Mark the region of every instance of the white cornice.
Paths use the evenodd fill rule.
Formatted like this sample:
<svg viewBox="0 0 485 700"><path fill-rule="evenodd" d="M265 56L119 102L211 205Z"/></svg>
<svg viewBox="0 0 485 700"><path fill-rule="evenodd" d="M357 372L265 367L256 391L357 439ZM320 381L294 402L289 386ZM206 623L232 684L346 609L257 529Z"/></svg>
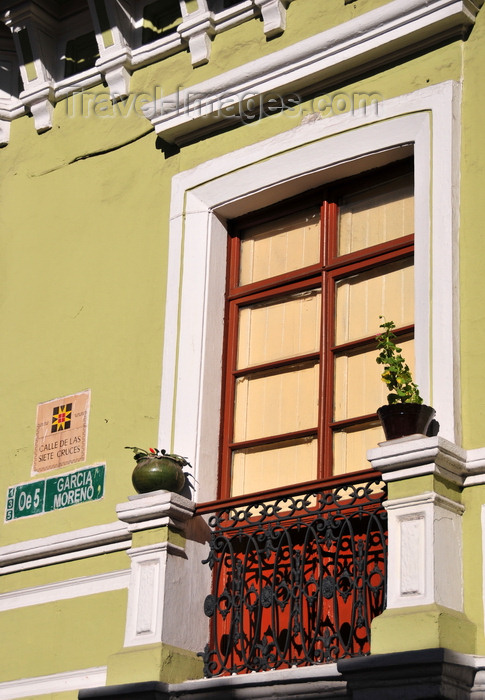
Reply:
<svg viewBox="0 0 485 700"><path fill-rule="evenodd" d="M83 669L79 670L22 679L18 679L0 683L0 700L12 700L25 697L57 693L68 691L76 691L81 689L92 688L105 685L107 669L103 666Z"/></svg>
<svg viewBox="0 0 485 700"><path fill-rule="evenodd" d="M106 5L110 23L110 42L105 45L95 0L88 0L91 17L85 12L81 14L74 12L67 18L52 1L34 2L19 0L0 11L0 19L11 31L14 39L24 86L20 96L22 111L9 111L8 116L0 115L1 119L8 121L30 110L34 118L35 128L40 132L51 128L53 107L56 101L74 93L102 82L107 85L112 101L130 94L130 71L163 59L187 47L194 67L209 61L212 39L215 35L261 15L264 34L269 37L282 33L286 26L286 9L292 0L242 0L231 8L217 12L210 12L206 2L199 0L199 10L188 12L185 0L179 0L183 21L171 35L141 45L141 5L137 8L131 3L121 7L116 3ZM88 32L93 23L100 55L94 67L65 79L58 79L60 57L57 48L69 38L74 38L81 29L81 20L83 32ZM35 78L28 76L18 38L21 30L26 30L34 58ZM8 143L10 129L8 124L0 124L0 146ZM134 24L138 25L133 36L131 31Z"/></svg>
<svg viewBox="0 0 485 700"><path fill-rule="evenodd" d="M25 607L81 597L128 588L130 576L130 569L114 571L96 575L71 579L39 586L21 589L0 594L0 612Z"/></svg>
<svg viewBox="0 0 485 700"><path fill-rule="evenodd" d="M131 532L148 528L172 525L183 530L185 521L192 517L195 507L195 503L177 494L161 491L131 497L128 501L117 506L117 511L120 521L12 544L0 548L0 575L88 557L111 552L130 549L132 542Z"/></svg>
<svg viewBox="0 0 485 700"><path fill-rule="evenodd" d="M64 533L57 535L22 542L5 546L0 548L0 574L10 573L72 560L84 558L110 552L128 549L131 545L131 536L127 527L124 523L117 522Z"/></svg>
<svg viewBox="0 0 485 700"><path fill-rule="evenodd" d="M175 493L162 490L129 497L129 501L118 505L116 510L120 520L127 523L130 532L156 527L171 525L182 530L186 521L193 515L195 508L195 503L184 497Z"/></svg>
<svg viewBox="0 0 485 700"><path fill-rule="evenodd" d="M382 472L384 481L394 481L432 474L438 475L460 486L467 486L485 484L485 448L467 450L439 436L434 437L417 437L413 439L402 439L381 443L381 446L368 451L367 458L371 463L372 467Z"/></svg>
<svg viewBox="0 0 485 700"><path fill-rule="evenodd" d="M433 45L447 36L460 35L465 28L473 24L479 8L469 0L431 0L425 4L420 0L394 0L384 6L269 55L255 60L145 106L144 112L162 138L169 143L182 143L198 133L223 127L230 113L233 119L248 108L251 100L264 103L270 93L284 95L293 92L301 93L316 85L327 82L337 74L345 74L347 78L362 71L364 66L377 66L397 55L410 54L414 50Z"/></svg>
<svg viewBox="0 0 485 700"><path fill-rule="evenodd" d="M463 505L434 492L426 492L398 499L388 500L384 502L385 507L388 512L394 510L398 511L404 508L411 508L416 510L430 504L437 506L452 513L460 515L464 513L465 509Z"/></svg>

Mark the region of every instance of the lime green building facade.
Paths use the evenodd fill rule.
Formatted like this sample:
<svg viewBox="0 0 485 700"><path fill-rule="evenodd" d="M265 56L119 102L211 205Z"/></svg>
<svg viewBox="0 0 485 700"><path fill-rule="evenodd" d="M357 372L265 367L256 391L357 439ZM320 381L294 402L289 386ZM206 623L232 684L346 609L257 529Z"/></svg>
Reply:
<svg viewBox="0 0 485 700"><path fill-rule="evenodd" d="M0 700L153 697L265 697L266 691L298 697L399 698L406 683L411 697L469 698L485 694L484 568L485 486L484 238L482 234L485 178L484 112L485 17L479 3L457 0L327 0L179 0L175 2L36 0L0 3L0 184L2 375L0 417L3 439L0 502L4 515L0 538L0 627L4 650L0 662ZM372 621L370 656L300 669L203 680L202 652L211 635L203 601L211 591L207 518L195 505L217 500L227 237L230 221L335 181L413 158L415 197L415 321L416 375L425 400L436 409L439 434L375 446L368 459L389 485L386 505L389 521L387 609ZM131 479L134 463L125 445L156 446L188 457L195 486L180 496L161 492L135 497ZM430 668L441 695L427 695Z"/></svg>

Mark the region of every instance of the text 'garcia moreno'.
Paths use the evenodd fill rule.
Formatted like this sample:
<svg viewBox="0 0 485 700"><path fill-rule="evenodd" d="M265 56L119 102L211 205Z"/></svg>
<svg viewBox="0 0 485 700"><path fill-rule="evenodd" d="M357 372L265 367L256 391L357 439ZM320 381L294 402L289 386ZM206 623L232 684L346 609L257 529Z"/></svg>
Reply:
<svg viewBox="0 0 485 700"><path fill-rule="evenodd" d="M7 504L5 518L6 522L29 516L36 515L78 504L101 499L104 495L105 465L100 464L55 477L9 487L7 495Z"/></svg>

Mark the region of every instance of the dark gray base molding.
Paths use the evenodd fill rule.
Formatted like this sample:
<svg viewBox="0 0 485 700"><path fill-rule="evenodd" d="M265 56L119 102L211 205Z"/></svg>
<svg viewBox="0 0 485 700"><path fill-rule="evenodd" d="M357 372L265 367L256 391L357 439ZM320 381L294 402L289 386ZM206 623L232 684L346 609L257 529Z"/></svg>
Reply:
<svg viewBox="0 0 485 700"><path fill-rule="evenodd" d="M78 696L79 700L100 700L104 699L117 700L169 700L170 696L169 691L169 685L165 683L154 681L142 682L80 690Z"/></svg>
<svg viewBox="0 0 485 700"><path fill-rule="evenodd" d="M316 666L305 668L202 679L178 684L170 684L153 681L85 689L79 692L79 700L272 700L280 697L295 700L485 700L485 658L462 654L441 648L375 655L340 660L336 664Z"/></svg>
<svg viewBox="0 0 485 700"><path fill-rule="evenodd" d="M349 697L353 700L423 700L427 699L456 700L485 699L485 658L458 653L445 648L435 648L406 652L374 655L341 660L337 664L338 669L347 682Z"/></svg>

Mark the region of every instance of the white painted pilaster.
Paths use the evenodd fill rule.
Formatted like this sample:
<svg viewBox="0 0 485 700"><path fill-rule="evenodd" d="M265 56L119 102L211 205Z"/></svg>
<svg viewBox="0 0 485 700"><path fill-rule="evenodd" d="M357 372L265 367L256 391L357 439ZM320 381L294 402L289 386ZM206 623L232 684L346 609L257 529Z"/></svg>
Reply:
<svg viewBox="0 0 485 700"><path fill-rule="evenodd" d="M204 544L208 529L201 517L193 518L195 503L179 495L164 491L160 491L131 497L128 503L117 506L118 517L126 523L133 534L133 547L127 551L131 560L131 564L124 646L129 647L158 643L163 643L194 652L200 651L206 642L207 624L203 612L203 600L210 590L210 570L201 563L208 551ZM160 532L160 541L147 542L142 531L154 530L166 526L165 536ZM186 537L185 542L174 540L168 526L175 528ZM194 621L193 625L179 624L182 619Z"/></svg>
<svg viewBox="0 0 485 700"><path fill-rule="evenodd" d="M164 641L172 641L163 639L164 619L170 612L170 605L168 599L174 592L166 590L165 582L168 577L171 581L177 567L177 562L173 562L174 557L183 556L184 550L167 542L154 545L129 549L128 553L131 559L131 571L124 645L128 647Z"/></svg>
<svg viewBox="0 0 485 700"><path fill-rule="evenodd" d="M387 609L436 604L463 613L462 530L461 518L465 506L430 489L420 493L386 501L384 505L388 513L388 584ZM466 450L443 438L436 436L432 437L404 438L381 443L379 447L368 451L367 456L373 467L382 472L382 477L387 483L403 482L420 477L434 477L427 481L428 487L438 483L461 488L466 484L468 455ZM483 468L481 455L476 455L479 468ZM410 486L408 493L412 493L417 486Z"/></svg>
<svg viewBox="0 0 485 700"><path fill-rule="evenodd" d="M435 603L461 612L463 608L462 553L461 516L464 511L464 506L431 491L418 495L385 502L388 518L389 543L388 548L388 581L387 608L398 608L431 604Z"/></svg>

